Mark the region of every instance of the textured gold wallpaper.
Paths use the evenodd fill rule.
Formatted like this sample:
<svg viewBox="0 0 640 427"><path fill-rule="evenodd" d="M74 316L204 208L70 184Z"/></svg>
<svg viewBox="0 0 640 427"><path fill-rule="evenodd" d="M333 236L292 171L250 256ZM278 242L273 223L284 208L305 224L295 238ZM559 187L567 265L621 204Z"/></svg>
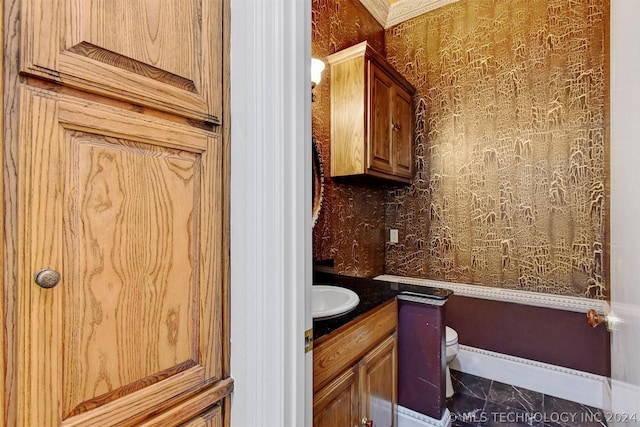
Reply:
<svg viewBox="0 0 640 427"><path fill-rule="evenodd" d="M313 260L333 259L337 273L358 276L372 276L384 273L385 251L385 203L387 192L385 187L373 185L357 185L346 182L335 183L330 176L330 98L331 68L327 65L320 84L315 88L316 100L312 105L312 132L316 139L323 163L325 180L324 199L318 220L313 231ZM379 52L384 53L384 30L357 0L312 0L312 55L326 61L328 55L367 39Z"/></svg>
<svg viewBox="0 0 640 427"><path fill-rule="evenodd" d="M386 227L400 229L400 244L386 246L386 272L393 274L575 296L606 297L607 156L608 48L608 0L462 0L388 29L385 38L387 59L419 90L416 99L416 150L417 174L413 185L387 193Z"/></svg>

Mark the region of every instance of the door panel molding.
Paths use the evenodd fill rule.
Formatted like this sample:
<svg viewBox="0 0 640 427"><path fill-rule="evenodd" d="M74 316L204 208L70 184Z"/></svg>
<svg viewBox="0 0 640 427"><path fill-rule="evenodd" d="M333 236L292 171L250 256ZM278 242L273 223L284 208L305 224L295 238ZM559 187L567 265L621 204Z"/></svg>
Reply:
<svg viewBox="0 0 640 427"><path fill-rule="evenodd" d="M107 8L102 6L99 0L76 0L56 1L25 0L22 12L21 57L20 72L65 84L82 90L136 103L186 117L221 125L223 96L221 55L223 47L222 26L216 24L222 21L223 2L199 0L187 3L177 0L163 1L161 7L149 8L143 0L112 0Z"/></svg>
<svg viewBox="0 0 640 427"><path fill-rule="evenodd" d="M21 88L19 192L19 253L23 253L18 268L19 333L17 362L19 374L16 394L18 425L109 425L132 418L143 419L221 381L223 374L223 282L224 278L222 144L215 133L33 88ZM53 289L43 289L33 284L33 274L44 267L59 271L63 281Z"/></svg>

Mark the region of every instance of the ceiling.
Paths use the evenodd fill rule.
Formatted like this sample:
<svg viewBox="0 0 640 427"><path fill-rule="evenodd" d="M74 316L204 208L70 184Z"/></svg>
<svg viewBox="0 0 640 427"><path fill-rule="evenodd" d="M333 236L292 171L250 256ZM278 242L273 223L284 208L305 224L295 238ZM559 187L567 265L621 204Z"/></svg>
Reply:
<svg viewBox="0 0 640 427"><path fill-rule="evenodd" d="M385 29L445 5L459 0L359 0L369 11L373 16Z"/></svg>

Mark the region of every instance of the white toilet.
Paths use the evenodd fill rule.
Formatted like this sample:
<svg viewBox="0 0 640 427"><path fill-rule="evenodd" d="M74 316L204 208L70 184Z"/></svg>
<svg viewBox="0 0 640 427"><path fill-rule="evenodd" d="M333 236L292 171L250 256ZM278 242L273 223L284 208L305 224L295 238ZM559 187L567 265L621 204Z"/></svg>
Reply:
<svg viewBox="0 0 640 427"><path fill-rule="evenodd" d="M446 374L445 372L446 380L446 396L447 398L451 397L454 393L451 377L449 365L456 357L459 350L458 339L458 334L454 329L447 326L445 334L446 348Z"/></svg>

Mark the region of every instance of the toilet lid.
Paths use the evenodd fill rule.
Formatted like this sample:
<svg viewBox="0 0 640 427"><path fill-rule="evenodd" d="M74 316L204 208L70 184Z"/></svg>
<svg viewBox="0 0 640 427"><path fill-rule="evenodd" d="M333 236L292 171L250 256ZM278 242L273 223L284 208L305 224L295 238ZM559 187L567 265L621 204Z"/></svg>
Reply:
<svg viewBox="0 0 640 427"><path fill-rule="evenodd" d="M449 345L454 344L458 342L458 335L456 331L454 329L447 326L446 329L446 345Z"/></svg>

